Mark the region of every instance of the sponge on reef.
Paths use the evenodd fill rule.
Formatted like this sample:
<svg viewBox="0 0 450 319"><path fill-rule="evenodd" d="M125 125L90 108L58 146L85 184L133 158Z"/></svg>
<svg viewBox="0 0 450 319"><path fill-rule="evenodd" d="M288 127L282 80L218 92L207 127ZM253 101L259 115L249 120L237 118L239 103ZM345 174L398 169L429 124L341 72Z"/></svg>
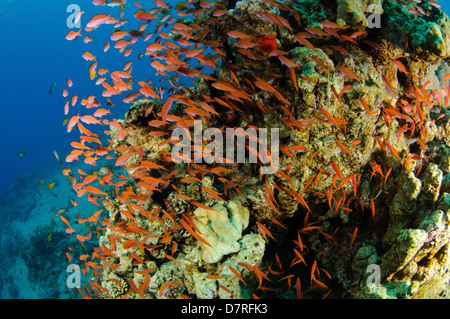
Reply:
<svg viewBox="0 0 450 319"><path fill-rule="evenodd" d="M238 242L242 235L242 231L248 226L249 220L249 210L236 201L229 201L228 203L222 202L213 205L212 210L199 208L194 211L195 218L193 220L201 235L212 247L206 245L201 243L203 252L202 259L207 263L217 263L225 254L235 253L240 250L240 245Z"/></svg>

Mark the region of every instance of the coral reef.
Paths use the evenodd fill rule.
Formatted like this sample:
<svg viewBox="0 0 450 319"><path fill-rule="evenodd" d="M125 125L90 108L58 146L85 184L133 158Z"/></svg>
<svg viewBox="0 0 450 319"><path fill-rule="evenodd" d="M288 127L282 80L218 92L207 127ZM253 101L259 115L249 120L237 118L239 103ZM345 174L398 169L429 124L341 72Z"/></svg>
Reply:
<svg viewBox="0 0 450 319"><path fill-rule="evenodd" d="M432 2L377 0L345 1L296 1L242 0L213 3L194 1L190 4L178 4L175 10L185 16L195 11L194 17L174 23L165 40L147 47L157 74L172 85L167 98L153 91L147 82L140 81L142 100L136 101L122 120L108 121L110 137L108 151L114 151L115 174L99 180L99 188L82 184L76 191L99 195L108 214L102 223L106 228L96 252L102 271L92 282L97 296L108 298L241 298L256 297L277 298L447 298L450 207L448 90L450 46L448 17ZM231 128L235 136L246 136L247 142L239 149L237 139L220 151L220 140ZM368 7L377 8L383 27L380 31L371 25ZM171 72L192 79L196 84L191 88L178 82ZM263 138L264 131L271 137L279 132L279 142ZM264 163L275 169L270 174L262 174ZM235 160L241 152L248 155L243 162ZM124 90L123 83L116 80L114 85ZM202 54L206 47L215 53ZM206 134L198 139L198 129Z"/></svg>
<svg viewBox="0 0 450 319"><path fill-rule="evenodd" d="M391 41L402 46L406 46L407 40L420 54L422 50L426 50L440 57L445 58L450 55L449 19L447 15L430 3L423 3L422 6L416 6L415 2L411 2L407 5L403 5L394 0L384 0L383 6L385 22L389 27L385 34ZM400 45L399 41L403 41Z"/></svg>
<svg viewBox="0 0 450 319"><path fill-rule="evenodd" d="M337 0L337 18L336 22L343 25L347 25L359 28L366 28L368 24L366 16L366 13L370 13L383 14L382 4L383 0L371 0L359 1Z"/></svg>

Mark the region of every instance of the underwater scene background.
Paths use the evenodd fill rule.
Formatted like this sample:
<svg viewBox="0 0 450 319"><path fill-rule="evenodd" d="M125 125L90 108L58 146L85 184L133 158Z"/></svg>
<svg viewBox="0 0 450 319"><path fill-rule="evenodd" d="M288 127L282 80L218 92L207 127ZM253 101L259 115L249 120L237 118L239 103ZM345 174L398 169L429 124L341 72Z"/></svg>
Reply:
<svg viewBox="0 0 450 319"><path fill-rule="evenodd" d="M449 91L450 23L445 13L450 12L450 3L426 0L284 1L267 0L167 1L83 0L65 1L0 1L0 97L0 115L3 120L0 196L0 299L125 298L210 298L448 298L450 231ZM261 174L257 163L246 161L231 164L204 162L192 165L170 159L170 142L163 143L176 128L194 133L194 119L200 120L200 130L214 128L223 133L229 128L267 128L272 138L266 148L280 160L274 173ZM71 263L81 268L81 285L69 288ZM382 9L381 26L369 27L376 19L366 10L370 4ZM80 28L68 27L75 17L69 5L81 7ZM249 144L245 148L261 161L261 154ZM279 134L279 146L273 147L275 128ZM110 111L87 118L99 109ZM82 32L71 41L71 30Z"/></svg>

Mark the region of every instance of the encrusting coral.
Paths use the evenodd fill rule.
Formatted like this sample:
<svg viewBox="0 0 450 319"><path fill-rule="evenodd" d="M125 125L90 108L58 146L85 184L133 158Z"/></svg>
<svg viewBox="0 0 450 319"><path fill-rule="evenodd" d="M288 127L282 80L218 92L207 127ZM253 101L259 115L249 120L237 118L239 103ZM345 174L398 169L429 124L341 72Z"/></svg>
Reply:
<svg viewBox="0 0 450 319"><path fill-rule="evenodd" d="M102 271L92 282L97 296L109 298L269 298L448 298L449 270L450 179L448 94L450 46L448 18L434 1L361 0L357 1L304 1L242 0L213 2L197 1L177 4L174 11L187 18L170 20L171 31L163 42L149 45L144 55L149 55L156 73L173 86L166 94L153 92L149 83L140 81L142 100L136 100L123 120L110 120L110 149L116 153L117 176L102 179L102 190L81 184L76 190L100 195L108 215L102 221L106 228L94 257L100 260ZM242 151L249 155L242 164L227 159L207 136L195 144L197 127L217 138L228 129L255 129L259 135L249 137ZM263 128L272 136L279 132L279 147L272 149L273 139L262 141ZM181 76L190 78L196 83L192 88L175 81ZM275 169L271 174L261 174L264 163ZM188 148L187 154L175 153L179 143ZM383 28L374 27L371 19L378 19ZM187 138L171 135L177 129ZM204 155L199 162L192 159L198 154ZM123 84L116 80L114 84L124 90ZM272 161L263 162L265 152ZM259 160L250 162L250 154ZM252 139L261 143L255 148Z"/></svg>
<svg viewBox="0 0 450 319"><path fill-rule="evenodd" d="M214 210L198 207L194 212L194 223L201 234L209 245L201 243L203 251L202 258L206 263L216 263L226 254L239 252L240 248L238 241L241 237L242 231L248 226L249 220L249 212L246 207L242 207L240 203L235 201L231 201L226 203L222 202L210 207Z"/></svg>

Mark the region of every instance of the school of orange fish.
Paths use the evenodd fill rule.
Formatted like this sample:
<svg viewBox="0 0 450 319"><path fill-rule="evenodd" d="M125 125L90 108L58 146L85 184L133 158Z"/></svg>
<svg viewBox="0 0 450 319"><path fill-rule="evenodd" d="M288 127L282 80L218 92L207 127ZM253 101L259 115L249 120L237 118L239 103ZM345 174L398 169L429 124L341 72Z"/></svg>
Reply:
<svg viewBox="0 0 450 319"><path fill-rule="evenodd" d="M271 79L284 76L299 91L297 77L316 85L314 79L298 74L298 64L291 60L288 52L278 49L277 35L256 36L237 30L227 30L227 8L219 2L192 0L180 3L173 8L162 0L154 0L150 9L136 1L127 8L134 6L134 18L142 23L137 30L126 30L128 21L123 19L126 0L92 0L93 5L120 10L117 19L112 13L94 15L82 30L68 32L66 39L70 41L83 37L86 44L95 40L86 34L104 25L113 25L116 29L104 47L104 52L114 48L125 56L151 60L152 74L161 76L170 87L158 86L150 80L137 82L138 89L134 89L131 60L120 71L101 68L101 59L86 51L82 58L92 63L88 69L91 80L104 88L101 98L90 96L78 101L78 95L68 96L73 84L69 79L62 95L68 98L63 110L66 116L79 103L87 109L95 109L93 115L72 115L68 121L67 131L78 128L81 140L70 143L74 150L64 159L69 163L77 160L95 166L100 158L111 160L111 166L94 176L79 169L73 173L70 168L63 169L63 174L70 177L73 188L79 197L85 196L95 205L100 206L99 201L107 208L121 210L115 219L103 217L101 208L86 219L78 218L77 223L93 223L98 238L107 226L113 235L108 235L109 246L102 244L91 253L78 256L73 247L66 254L69 262L84 262L83 273L93 275L90 285L77 289L83 297L111 297L102 284L102 271L121 267L115 252L117 245L130 250L129 258L133 259L133 265L145 264L144 256L163 251L166 261L176 260L179 246L175 239L180 232L188 232L193 236L188 239L210 245L199 233L189 213L198 208L212 209L196 200L193 195L179 192L179 183L201 183L205 176L215 177L215 187L223 193L207 187L200 188L218 201L229 200L242 195L240 188L245 182L235 174L240 165L234 163L222 164L186 164L187 175L179 177L176 160L166 151L160 151L157 161L150 161L141 146L119 146L108 138L109 145L104 145L99 135L88 129L85 125L109 125L111 130L103 131L116 141L125 140L134 124L101 118L111 114L112 99L120 97L122 103L135 103L142 99L150 99L144 117L148 123L148 135L161 138L160 146L178 142L170 136L172 129L181 128L189 132L198 118L210 125L221 122L223 131L231 123L247 122L247 127L258 127L248 118L248 111L261 114L276 113L290 130L313 130L317 123L325 123L345 133L349 124L344 119L332 115L332 111L319 107L313 118L299 120L292 114L294 106ZM336 162L332 160L317 167L317 174L301 189L295 188L289 174L291 165L275 174L277 181L270 183L267 177L261 178L265 191L264 198L274 212L270 219L255 222L258 230L268 243L275 240L272 230L276 227L287 230L288 226L277 201L277 194L285 193L299 203L306 215L293 239L292 260L287 264L275 253L275 263L264 269L240 261L239 266L250 269L256 277L258 284L253 294L254 299L265 293L281 294L271 284L276 281L284 283L287 290L294 289L297 298L307 297L310 292L319 290L324 299L332 293L327 282L333 278L312 255L304 240L313 233L324 237L331 248L338 248L342 254L353 249L358 237L358 226L348 235L349 241L338 242L335 236L339 229L330 234L324 232L317 221L311 222L310 218L315 212L308 206L307 195L322 198L333 212L340 210L359 213L369 210L375 223L378 217L376 197L370 199L370 208L365 207L362 195L358 191L362 176L345 176ZM391 172L402 168L409 169L411 161L426 162L425 122L430 120L429 110L436 106L448 105L450 87L439 92L427 90L428 83L420 87L415 77L400 60L391 60L397 71L411 77L414 85L404 92L395 89L388 77L382 76L386 87L398 99L397 104L371 108L362 97L358 100L365 112L361 116L381 116L388 127L393 120L401 123L398 138L406 134L420 146L417 154L401 155L387 138L376 138L381 149L397 160L398 165L392 168L371 160L371 179L374 184L386 184ZM332 43L331 49L348 56L351 48L362 46L368 51L379 52L385 49L382 45L366 39L364 31L345 28L333 21L321 21L321 28L303 26L297 11L288 1L264 0L268 4L279 9L282 15L265 12L257 16L273 24L276 30L290 32L298 45L315 50L317 45ZM237 72L240 68L229 61L232 54L240 54L254 62L270 60L282 66L287 73L249 76ZM181 214L161 205L155 210L147 212L145 203L157 192L161 193L163 188L176 192L177 198L188 203L190 208ZM333 94L340 103L344 103L344 96L354 83L362 81L357 71L341 65L336 68L347 77L346 86L339 92L332 86ZM138 271L146 280L138 286L130 279L128 292L142 298L149 284L153 268ZM311 152L310 159L319 154L301 145L281 146L281 161L288 158L294 161L300 152ZM67 225L66 232L75 235L82 245L93 237L91 232L84 234L77 233L65 216L61 214L60 219ZM164 227L165 236L154 235L144 228L142 220L157 221ZM342 156L350 156L362 141L355 140L348 144L337 141L333 144L342 150ZM321 176L332 178L332 185L326 193L313 190ZM214 94L199 94L185 84L187 78L195 85L207 85ZM159 298L182 282L165 282L160 287ZM262 105L254 97L263 94L273 96L274 105ZM237 41L237 52L229 52L225 42L229 36ZM143 52L133 52L134 43L150 41ZM243 284L247 284L237 266L230 268ZM187 20L189 16L206 18L201 25ZM320 59L312 57L319 67L331 71ZM147 244L148 238L158 238L158 244ZM85 12L81 10L74 19L78 22ZM116 168L124 169L129 174L115 173ZM256 164L252 176L259 176L259 170ZM155 30L148 30L153 22L158 22ZM225 34L214 34L216 29L225 30ZM168 227L164 220L170 220L174 226ZM415 174L419 175L421 165L417 165ZM351 195L345 193L351 184ZM218 287L234 295L224 286ZM163 27L169 28L170 32L161 31ZM440 121L442 114L432 121ZM405 35L405 47L409 41ZM211 275L211 279L223 278ZM308 277L307 283L300 280ZM135 253L137 246L141 254Z"/></svg>

